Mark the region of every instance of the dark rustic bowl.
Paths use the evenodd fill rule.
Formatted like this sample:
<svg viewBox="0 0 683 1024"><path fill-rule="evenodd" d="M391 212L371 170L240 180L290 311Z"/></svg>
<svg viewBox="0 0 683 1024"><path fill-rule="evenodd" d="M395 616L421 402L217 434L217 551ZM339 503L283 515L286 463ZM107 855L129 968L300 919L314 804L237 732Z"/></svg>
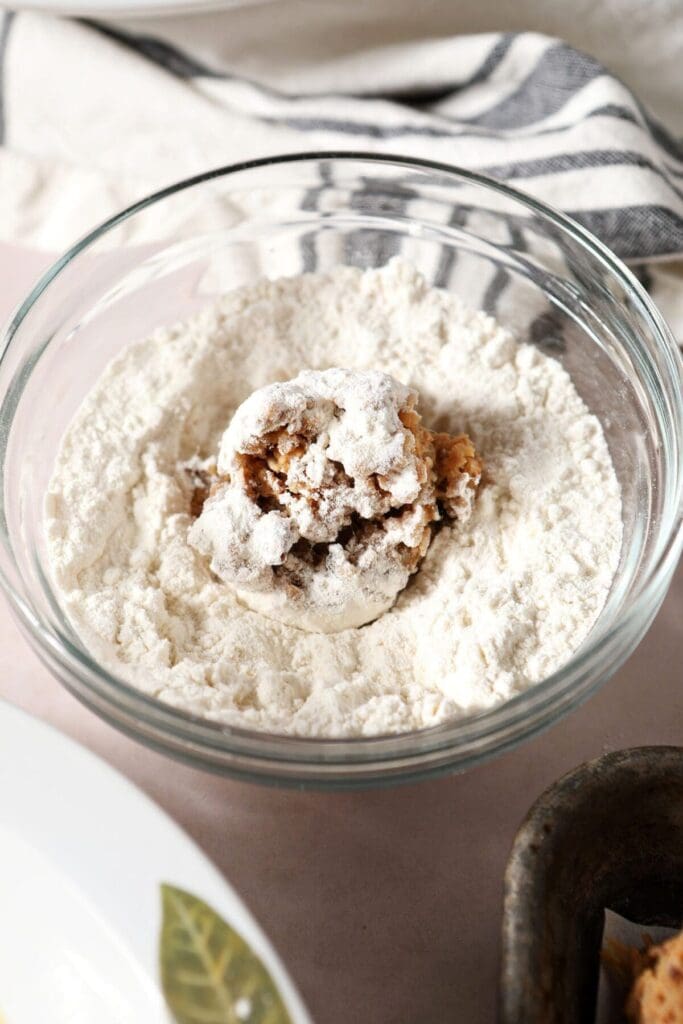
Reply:
<svg viewBox="0 0 683 1024"><path fill-rule="evenodd" d="M683 747L651 746L610 753L573 770L548 789L533 806L516 837L506 871L502 943L502 965L499 1020L502 1024L590 1024L594 1019L604 912L606 907L638 923L679 927L683 918Z"/></svg>

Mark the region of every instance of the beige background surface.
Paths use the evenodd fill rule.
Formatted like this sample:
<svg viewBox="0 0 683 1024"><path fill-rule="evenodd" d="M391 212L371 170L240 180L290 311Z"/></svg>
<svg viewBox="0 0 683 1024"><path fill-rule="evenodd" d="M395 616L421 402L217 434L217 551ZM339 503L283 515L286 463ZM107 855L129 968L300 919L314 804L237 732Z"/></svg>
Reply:
<svg viewBox="0 0 683 1024"><path fill-rule="evenodd" d="M265 927L281 953L318 1024L402 1024L454 1022L489 1024L494 1020L503 870L516 828L534 798L564 771L607 750L647 743L683 743L683 708L681 620L683 616L683 572L681 568L650 634L624 668L583 708L522 748L465 774L390 790L332 794L268 790L220 779L183 767L124 738L76 702L42 667L18 632L3 602L0 606L0 695L46 720L100 754L159 802L195 839L223 871ZM25 293L47 257L0 246L0 320Z"/></svg>

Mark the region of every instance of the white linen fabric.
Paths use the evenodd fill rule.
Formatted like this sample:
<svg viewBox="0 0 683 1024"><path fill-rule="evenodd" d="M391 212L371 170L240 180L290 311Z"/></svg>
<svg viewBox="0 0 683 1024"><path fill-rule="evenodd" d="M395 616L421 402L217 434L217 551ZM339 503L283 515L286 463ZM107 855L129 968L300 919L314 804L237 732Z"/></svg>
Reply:
<svg viewBox="0 0 683 1024"><path fill-rule="evenodd" d="M99 221L148 192L219 165L277 153L331 149L395 153L461 165L509 182L574 216L627 260L640 262L683 254L683 144L658 123L627 87L593 58L558 40L534 33L491 33L398 44L334 58L302 77L297 89L267 85L232 73L202 50L201 56L131 23L128 27L58 19L30 12L3 13L0 28L0 239L61 250Z"/></svg>

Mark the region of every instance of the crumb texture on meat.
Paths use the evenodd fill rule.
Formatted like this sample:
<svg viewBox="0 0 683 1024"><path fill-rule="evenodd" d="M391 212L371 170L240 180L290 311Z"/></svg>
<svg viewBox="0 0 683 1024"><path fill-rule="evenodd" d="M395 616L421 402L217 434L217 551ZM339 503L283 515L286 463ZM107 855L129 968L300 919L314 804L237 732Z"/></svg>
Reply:
<svg viewBox="0 0 683 1024"><path fill-rule="evenodd" d="M643 968L636 979L629 995L626 1008L628 1021L632 1024L683 1024L683 932L660 945L652 946L642 954Z"/></svg>
<svg viewBox="0 0 683 1024"><path fill-rule="evenodd" d="M322 371L304 371L293 380L266 386L253 393L237 410L221 441L215 472L208 491L202 478L192 498L194 509L204 497L203 507L187 538L208 559L216 576L234 587L248 607L310 631L333 632L367 623L388 609L419 566L432 538L432 525L443 518L466 521L481 477L481 464L467 435L433 434L423 426L417 408L418 394L383 372L333 368Z"/></svg>

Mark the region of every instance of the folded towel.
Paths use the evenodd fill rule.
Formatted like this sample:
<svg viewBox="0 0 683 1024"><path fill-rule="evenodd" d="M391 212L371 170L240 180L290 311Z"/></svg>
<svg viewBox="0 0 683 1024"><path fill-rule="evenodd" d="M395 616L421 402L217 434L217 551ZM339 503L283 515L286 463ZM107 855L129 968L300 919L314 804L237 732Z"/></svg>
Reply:
<svg viewBox="0 0 683 1024"><path fill-rule="evenodd" d="M231 74L218 63L153 37L102 24L62 20L28 12L0 16L0 238L60 250L100 220L149 191L219 165L275 153L329 149L398 153L459 165L504 180L569 213L627 260L643 261L683 254L683 144L657 123L628 88L592 58L555 39L533 33L473 35L393 46L331 60L297 95Z"/></svg>

